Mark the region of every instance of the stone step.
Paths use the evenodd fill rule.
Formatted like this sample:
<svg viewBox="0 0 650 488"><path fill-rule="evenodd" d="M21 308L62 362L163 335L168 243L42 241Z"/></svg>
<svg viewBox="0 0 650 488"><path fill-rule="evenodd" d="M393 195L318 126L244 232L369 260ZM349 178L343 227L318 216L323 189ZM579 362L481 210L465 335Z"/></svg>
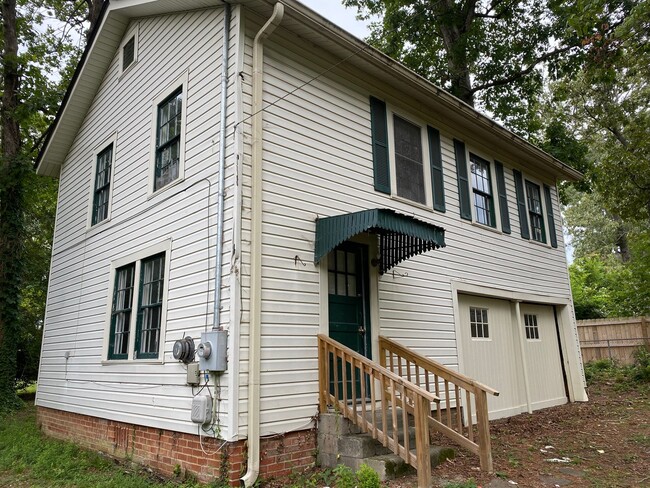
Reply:
<svg viewBox="0 0 650 488"><path fill-rule="evenodd" d="M381 481L385 481L415 473L417 471L400 457L392 453L388 453L361 459L341 457L341 463L346 465L356 471L362 464L366 464L378 473ZM432 469L448 459L453 459L455 456L455 452L452 448L446 447L432 446L430 449L430 461ZM411 453L415 454L414 449Z"/></svg>

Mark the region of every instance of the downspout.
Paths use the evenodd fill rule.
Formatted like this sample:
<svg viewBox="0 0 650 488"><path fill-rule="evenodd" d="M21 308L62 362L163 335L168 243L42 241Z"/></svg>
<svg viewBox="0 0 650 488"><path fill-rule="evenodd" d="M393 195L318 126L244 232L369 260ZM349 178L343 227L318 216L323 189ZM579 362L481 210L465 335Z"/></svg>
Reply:
<svg viewBox="0 0 650 488"><path fill-rule="evenodd" d="M224 212L225 194L225 174L226 146L227 100L229 49L231 8L230 4L224 1L224 24L221 85L220 128L219 154L218 157L219 162L218 169L219 174L218 185L218 204L215 271L214 286L213 330L217 330L220 326L222 271Z"/></svg>
<svg viewBox="0 0 650 488"><path fill-rule="evenodd" d="M259 476L260 454L260 384L261 314L261 277L262 265L261 261L262 247L262 163L263 153L262 149L263 121L263 43L271 35L281 22L284 15L284 4L276 3L271 16L254 38L252 64L253 62L252 127L252 172L251 247L251 273L249 351L248 411L248 449L247 472L241 479L242 486L249 487L253 486Z"/></svg>

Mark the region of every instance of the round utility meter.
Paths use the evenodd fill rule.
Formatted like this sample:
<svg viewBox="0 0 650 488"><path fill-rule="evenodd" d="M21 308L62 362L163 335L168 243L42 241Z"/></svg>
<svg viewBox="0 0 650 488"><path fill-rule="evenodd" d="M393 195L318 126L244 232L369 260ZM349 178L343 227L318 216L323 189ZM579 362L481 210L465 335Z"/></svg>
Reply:
<svg viewBox="0 0 650 488"><path fill-rule="evenodd" d="M176 341L173 347L173 356L176 360L181 361L186 364L192 362L194 358L195 348L193 339L189 336L188 336Z"/></svg>

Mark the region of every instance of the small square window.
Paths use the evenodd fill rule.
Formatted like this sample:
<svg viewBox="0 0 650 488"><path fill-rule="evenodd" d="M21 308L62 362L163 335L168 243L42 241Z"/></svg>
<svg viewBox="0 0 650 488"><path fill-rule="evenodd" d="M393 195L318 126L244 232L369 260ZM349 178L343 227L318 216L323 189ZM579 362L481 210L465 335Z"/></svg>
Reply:
<svg viewBox="0 0 650 488"><path fill-rule="evenodd" d="M540 338L539 333L539 329L537 320L537 316L533 314L524 314L524 319L526 338L529 340L537 340Z"/></svg>
<svg viewBox="0 0 650 488"><path fill-rule="evenodd" d="M480 308L470 307L470 321L471 337L485 339L489 338L488 309L484 308Z"/></svg>
<svg viewBox="0 0 650 488"><path fill-rule="evenodd" d="M122 49L122 71L125 71L135 60L135 52L136 40L134 35L125 43Z"/></svg>

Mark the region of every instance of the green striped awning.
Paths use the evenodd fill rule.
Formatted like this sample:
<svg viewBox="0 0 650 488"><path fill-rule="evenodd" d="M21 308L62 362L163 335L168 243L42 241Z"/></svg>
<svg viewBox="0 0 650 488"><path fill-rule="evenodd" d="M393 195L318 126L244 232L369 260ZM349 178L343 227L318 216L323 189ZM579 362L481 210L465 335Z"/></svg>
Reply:
<svg viewBox="0 0 650 488"><path fill-rule="evenodd" d="M314 262L317 263L327 254L343 242L361 233L366 232L378 234L379 238L379 271L381 275L406 259L433 249L444 247L444 229L409 216L401 214L389 209L372 209L332 217L320 218L316 219L316 232Z"/></svg>

